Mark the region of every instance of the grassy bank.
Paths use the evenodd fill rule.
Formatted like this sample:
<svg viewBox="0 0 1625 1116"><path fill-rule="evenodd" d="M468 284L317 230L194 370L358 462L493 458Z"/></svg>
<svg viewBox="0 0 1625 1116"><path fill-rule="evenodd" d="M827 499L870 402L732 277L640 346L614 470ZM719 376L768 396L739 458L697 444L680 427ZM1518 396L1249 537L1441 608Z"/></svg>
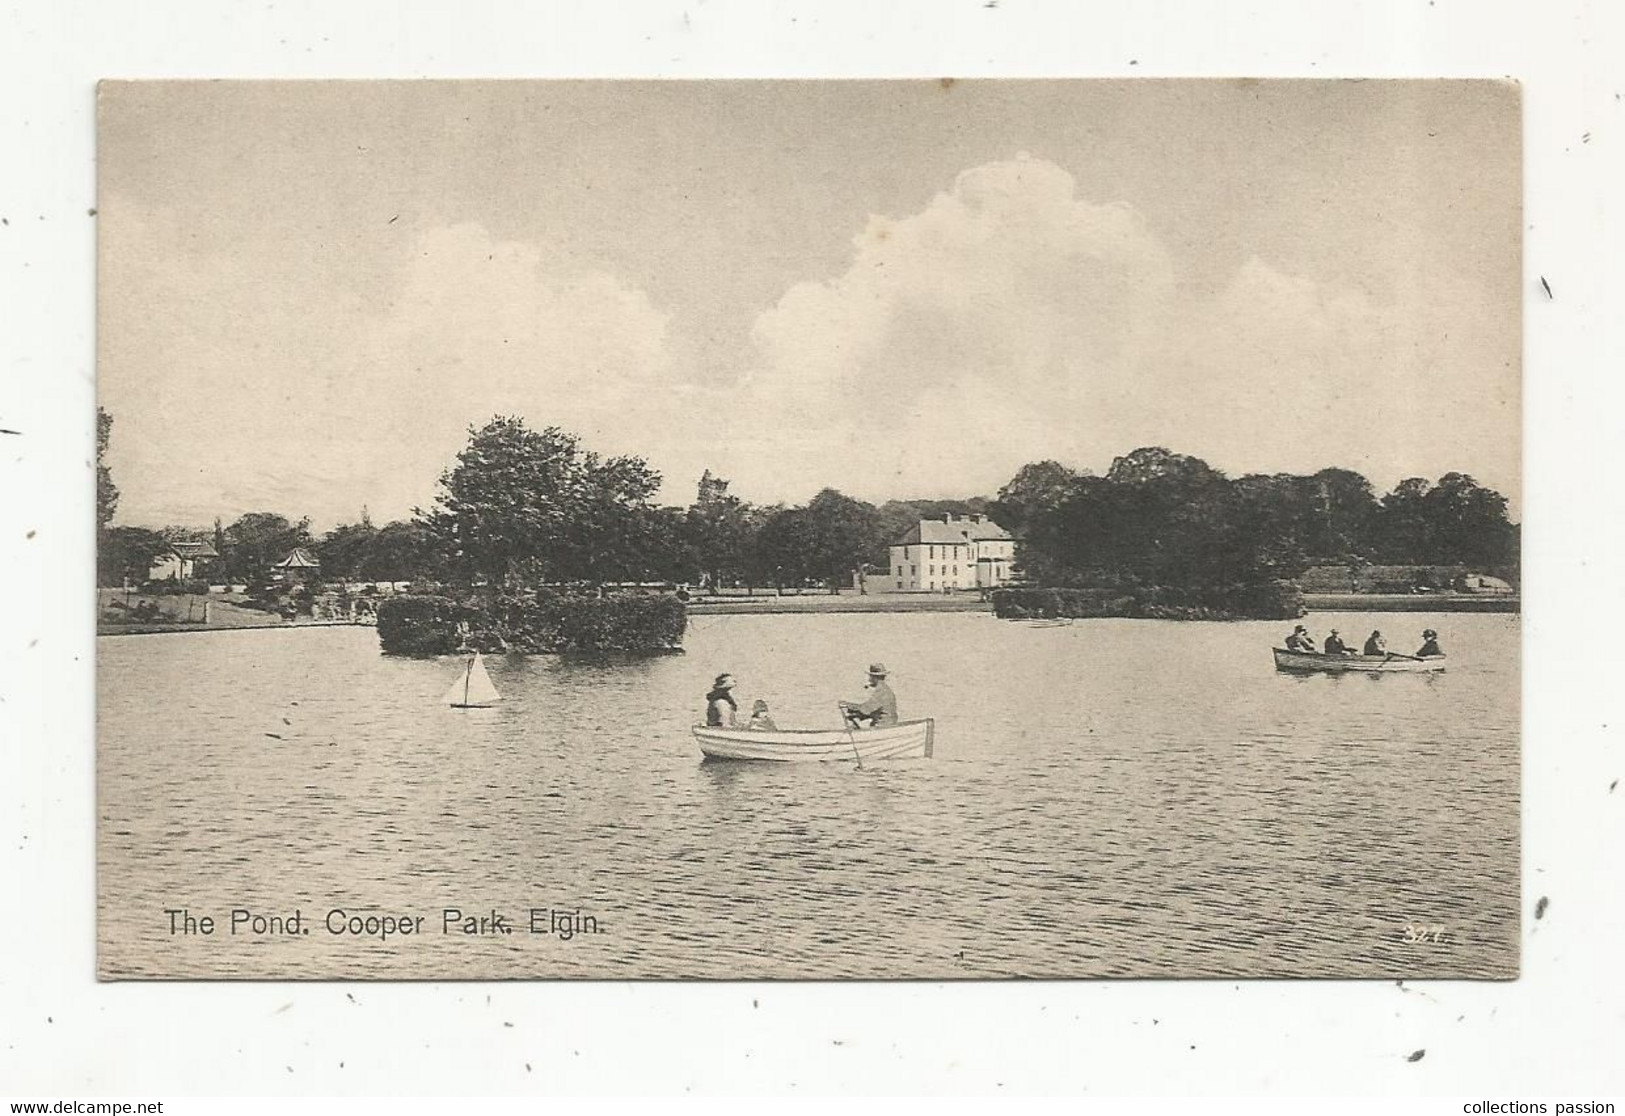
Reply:
<svg viewBox="0 0 1625 1116"><path fill-rule="evenodd" d="M247 598L240 594L189 594L161 595L102 588L98 592L98 634L143 634L167 631L200 631L285 626L284 619L274 614L242 605ZM150 610L151 615L137 615Z"/></svg>
<svg viewBox="0 0 1625 1116"><path fill-rule="evenodd" d="M1516 613L1521 611L1521 597L1447 593L1404 594L1325 593L1304 593L1304 605L1312 611L1365 612L1437 612Z"/></svg>
<svg viewBox="0 0 1625 1116"><path fill-rule="evenodd" d="M691 603L687 608L688 615L971 612L992 612L992 605L973 593L949 596L930 594L812 594L777 596L769 592L752 596L713 597ZM1519 598L1455 594L1320 594L1304 594L1304 604L1310 611L1373 612L1446 612L1513 613L1521 611ZM210 623L100 623L98 635L152 634L228 630L334 626L345 621L288 621L261 611L238 607L217 597L211 598Z"/></svg>
<svg viewBox="0 0 1625 1116"><path fill-rule="evenodd" d="M144 624L140 623L118 624L103 624L98 627L97 636L107 636L196 633L200 632L284 630L300 628L353 627L370 625L355 624L346 620L308 620L285 621L273 619L271 623L248 624L212 623Z"/></svg>
<svg viewBox="0 0 1625 1116"><path fill-rule="evenodd" d="M950 596L906 593L861 595L855 592L844 592L840 595L814 594L781 597L768 593L752 597L742 596L714 597L692 603L687 607L690 615L831 613L991 612L991 604L974 593Z"/></svg>
<svg viewBox="0 0 1625 1116"><path fill-rule="evenodd" d="M1193 621L1222 621L1252 619L1291 619L1305 614L1302 595L1293 583L1279 580L1255 583L1194 586L1079 587L1005 588L991 593L994 612L1002 620L1115 618Z"/></svg>

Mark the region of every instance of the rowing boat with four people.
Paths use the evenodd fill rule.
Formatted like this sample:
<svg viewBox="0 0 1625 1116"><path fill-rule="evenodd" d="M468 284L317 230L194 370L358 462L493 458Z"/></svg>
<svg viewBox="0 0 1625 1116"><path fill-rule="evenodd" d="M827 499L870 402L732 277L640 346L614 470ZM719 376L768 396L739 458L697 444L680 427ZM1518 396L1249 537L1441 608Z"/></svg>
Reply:
<svg viewBox="0 0 1625 1116"><path fill-rule="evenodd" d="M1421 657L1389 653L1377 655L1327 654L1315 652L1294 651L1272 648L1276 670L1290 672L1331 673L1362 673L1441 672L1445 670L1444 656Z"/></svg>

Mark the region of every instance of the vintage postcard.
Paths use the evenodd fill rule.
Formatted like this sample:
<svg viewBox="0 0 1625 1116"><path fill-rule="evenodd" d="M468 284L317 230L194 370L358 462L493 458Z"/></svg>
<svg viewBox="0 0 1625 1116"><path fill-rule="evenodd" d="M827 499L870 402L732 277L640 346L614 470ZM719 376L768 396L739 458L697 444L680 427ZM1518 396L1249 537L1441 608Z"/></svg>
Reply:
<svg viewBox="0 0 1625 1116"><path fill-rule="evenodd" d="M103 979L1514 978L1519 968L1521 128L1519 87L1493 81L107 82L99 89L98 972Z"/></svg>

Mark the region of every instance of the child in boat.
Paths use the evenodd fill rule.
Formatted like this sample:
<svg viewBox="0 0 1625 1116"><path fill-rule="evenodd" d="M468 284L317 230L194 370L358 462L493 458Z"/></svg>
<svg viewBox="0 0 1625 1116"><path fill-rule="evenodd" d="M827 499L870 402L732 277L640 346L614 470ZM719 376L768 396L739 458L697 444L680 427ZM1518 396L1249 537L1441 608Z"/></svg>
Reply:
<svg viewBox="0 0 1625 1116"><path fill-rule="evenodd" d="M776 726L768 710L768 704L765 700L757 699L753 704L752 713L748 725L748 729L770 731L776 730Z"/></svg>

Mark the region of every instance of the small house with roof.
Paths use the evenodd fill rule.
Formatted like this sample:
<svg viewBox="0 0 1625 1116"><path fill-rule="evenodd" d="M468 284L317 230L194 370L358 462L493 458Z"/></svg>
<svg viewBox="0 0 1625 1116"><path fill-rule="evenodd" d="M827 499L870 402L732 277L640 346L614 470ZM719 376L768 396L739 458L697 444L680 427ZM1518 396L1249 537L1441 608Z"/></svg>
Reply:
<svg viewBox="0 0 1625 1116"><path fill-rule="evenodd" d="M155 559L148 573L148 580L156 581L169 580L185 581L196 577L198 565L220 558L218 551L208 542L192 540L169 541L164 550Z"/></svg>
<svg viewBox="0 0 1625 1116"><path fill-rule="evenodd" d="M891 568L882 585L895 591L943 592L958 589L990 589L1003 585L1013 578L1015 540L1005 529L981 514L958 516L949 513L941 520L923 519L890 548Z"/></svg>

